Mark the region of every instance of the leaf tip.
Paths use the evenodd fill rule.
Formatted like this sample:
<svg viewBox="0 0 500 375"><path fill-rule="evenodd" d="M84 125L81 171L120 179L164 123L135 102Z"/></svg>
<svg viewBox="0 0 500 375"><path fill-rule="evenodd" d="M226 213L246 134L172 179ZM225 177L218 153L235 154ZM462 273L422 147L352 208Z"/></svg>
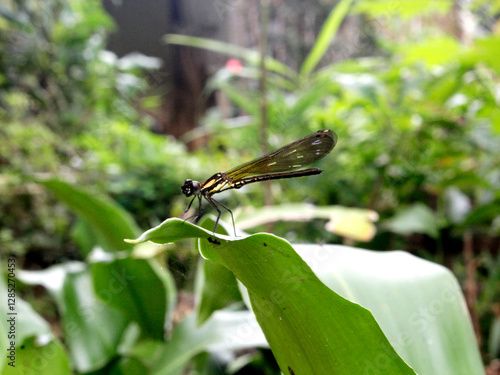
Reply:
<svg viewBox="0 0 500 375"><path fill-rule="evenodd" d="M124 242L132 244L138 244L142 242L140 239L124 239Z"/></svg>

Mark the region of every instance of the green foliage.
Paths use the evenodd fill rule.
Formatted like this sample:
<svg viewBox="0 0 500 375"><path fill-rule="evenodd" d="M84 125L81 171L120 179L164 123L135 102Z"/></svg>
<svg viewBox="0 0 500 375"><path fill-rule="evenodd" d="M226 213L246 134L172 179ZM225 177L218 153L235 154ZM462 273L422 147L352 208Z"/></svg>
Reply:
<svg viewBox="0 0 500 375"><path fill-rule="evenodd" d="M308 197L317 197L349 206L360 206L375 209L384 218L390 217L402 206L411 205L418 202L438 211L439 227L451 225L451 219L447 216L443 196L447 188L456 187L480 205L491 203L482 199L487 196L494 196L500 188L496 176L496 167L500 162L497 150L500 145L497 106L493 88L486 83L493 71L483 65L489 62L477 55L473 65L469 60L472 52L477 50L482 40L468 50L457 48L457 42L445 38L408 45L392 58L351 61L326 67L300 81L290 80L296 89L289 91L270 84L268 95L269 128L284 135L272 147L285 143L318 128L332 128L339 134L339 142L330 159L321 163L325 168L325 173L316 179L287 182L288 196L302 201ZM236 75L222 73L214 77L210 87L222 90L231 100L253 116L257 116L258 95ZM254 149L253 156L258 153L255 143L254 128L246 127L217 137L227 149L236 140L245 149ZM176 36L167 40L193 45L187 37L183 40ZM230 46L218 46L217 51L230 53ZM271 83L276 72L270 69ZM445 68L435 65L449 62ZM400 56L404 57L403 63L397 62ZM491 68L496 69L496 63L491 62ZM222 125L217 122L214 132ZM300 189L294 191L293 187L299 185ZM429 233L418 229L416 233ZM257 69L251 65L246 70Z"/></svg>
<svg viewBox="0 0 500 375"><path fill-rule="evenodd" d="M235 275L250 291L250 300L260 326L264 332L282 372L299 373L328 372L352 374L365 372L367 364L365 360L378 357L390 358L383 371L388 374L410 374L414 373L396 354L388 343L369 312L341 298L319 281L316 276L286 242L270 235L262 234L238 241L237 246L212 245L207 241L201 242L201 251L204 257L218 262L232 270ZM352 328L356 326L356 334L352 335ZM284 272L275 272L281 268Z"/></svg>
<svg viewBox="0 0 500 375"><path fill-rule="evenodd" d="M64 335L73 367L80 372L92 371L102 367L114 357L123 338L124 331L131 321L126 316L109 303L109 296L121 292L120 284L116 283L104 293L102 287L98 290L93 287L93 281L88 266L81 263L70 263L59 266L55 266L46 270L59 276L59 283L51 291L55 297L62 315L61 319ZM37 276L41 283L55 281L43 275L37 275L35 270L24 276L32 278ZM123 278L123 273L118 276Z"/></svg>
<svg viewBox="0 0 500 375"><path fill-rule="evenodd" d="M107 251L118 251L126 249L128 246L122 244L122 239L130 235L138 232L138 228L133 220L126 211L105 197L100 197L80 189L78 189L62 181L53 179L40 182L54 194L58 199L66 204L76 213L92 225L92 230L95 232L94 237L98 237L100 245Z"/></svg>
<svg viewBox="0 0 500 375"><path fill-rule="evenodd" d="M142 71L158 67L158 61L137 55L120 58L104 50L106 34L113 26L98 1L10 1L0 8L0 238L3 254L29 254L27 267L61 263L42 271L18 271L24 285L44 285L58 309L60 335L20 297L19 367L27 373L112 373L177 374L188 369L209 372L209 363L228 372L265 361L261 368L272 368L261 349L270 345L283 373L329 373L334 369L353 375L364 365L385 366L383 373L412 373L400 356L420 374L470 374L483 372L464 303L455 279L441 267L396 253L375 253L343 247L317 246L291 247L285 240L265 234L235 239L213 234L179 220L169 220L138 239L162 243L197 237L201 254L208 259L197 262L195 311L180 317L173 313L194 308L177 303L177 289L165 264L191 260L185 241L177 245L175 257L168 257L173 248L126 244L122 241L174 214L180 214L186 204L178 189L185 177L201 180L260 154L257 133L261 101L267 101L270 148L275 148L322 128L335 129L340 141L330 157L318 163L325 171L321 176L273 184L272 192L279 206L258 210L247 209L239 218L246 228L292 216L331 219L323 232L319 223L275 225L289 238L314 242L322 232L329 243L341 237L366 241L367 237L347 235L365 227L372 234L375 210L382 218L378 236L365 246L379 249L412 248L430 258L438 256L432 249L455 253L465 232L479 235L494 244L500 232L499 215L500 115L498 93L500 64L496 54L500 41L496 33L479 38L467 46L442 32L405 34L400 21L450 11L451 1L341 1L328 18L315 46L297 72L266 56L268 88L264 99L254 83L261 76L259 52L201 38L169 34L167 42L207 49L242 59L245 64L239 74L224 68L212 77L205 93L219 90L231 100L233 113L249 114L243 121L228 121L214 109L190 137L214 134L203 149L190 156L178 142L149 132L148 123L136 110L137 96L147 85ZM402 35L404 47L393 42L399 38L378 37L383 50L380 56L321 66L323 57L348 11L383 19L385 31ZM485 320L494 301L498 301L498 256L479 250L481 292L477 310L484 331L490 331L489 355L498 352L498 325ZM261 206L263 188L250 186L222 198L248 206ZM314 202L327 207L289 205L285 202ZM239 349L248 354L226 362ZM412 242L415 233L427 241ZM372 310L381 330L370 313L356 303ZM10 371L2 357L2 373ZM41 179L48 173L62 178ZM255 312L243 310L242 300ZM5 321L0 339L5 344ZM42 360L51 355L50 367Z"/></svg>
<svg viewBox="0 0 500 375"><path fill-rule="evenodd" d="M266 100L270 133L281 135L270 140L271 148L322 128L334 129L339 136L339 142L331 157L319 163L326 170L318 178L287 182L286 200L316 200L323 204L339 204L344 206L369 208L379 213L382 220L378 234L369 246L375 248L410 248L427 257L439 257L444 249L446 256L461 250L464 232L494 241L499 233L499 191L498 166L500 162L500 113L498 109L499 61L495 54L500 40L497 34L483 36L466 45L436 27L425 34L401 27L401 20L447 13L452 5L450 1L429 2L416 0L407 2L391 1L363 1L355 3L353 11L378 19L384 32L394 38L380 36L379 40L384 47L380 57L346 61L314 71L325 50L318 44L299 71L303 74L276 69L276 65L266 57L268 84L265 99L257 90L254 82L260 75L258 60L251 53L240 49L232 55L233 46L221 43L216 46L199 38L195 42L189 37L169 36L166 41L208 49L241 58L245 64L239 73L225 68L213 77L208 89L222 91L241 112L251 115L245 120L248 127L233 128L213 115L206 120L207 132L222 133L217 136L228 150L235 141L245 150L257 150L256 139L260 102ZM482 319L488 319L489 313L485 309L498 299L498 288L492 287L499 271L498 262L481 261L488 274L481 280L484 289L476 306ZM333 11L321 39L331 40L335 33L335 14L341 14L347 1ZM246 201L251 204L262 197L247 189L252 196ZM476 252L490 251L483 241ZM277 187L274 191L279 202L283 197ZM405 44L396 44L395 40L404 40ZM241 192L239 202L246 200Z"/></svg>
<svg viewBox="0 0 500 375"><path fill-rule="evenodd" d="M77 144L83 149L88 150L82 162L85 166L86 176L95 181L128 211L132 213L134 217L141 226L148 227L158 224L172 209L172 198L179 194L181 185L186 176L184 176L185 166L195 160L187 155L185 147L171 139L151 133L145 126L131 126L126 122L109 122L96 129L81 135L77 139Z"/></svg>
<svg viewBox="0 0 500 375"><path fill-rule="evenodd" d="M169 286L167 271L159 269L155 259L143 260L123 255L111 261L96 252L89 264L70 262L42 271L21 271L17 276L23 283L44 285L55 298L62 314L65 341L69 347L73 364L79 372L125 368L149 374L176 374L187 366L197 355L206 351L217 353L267 345L257 324L261 326L283 370L327 366L325 372L338 367L338 373L354 374L365 368L383 368L385 373L413 373L399 358L385 338L384 333L405 360L422 373L467 374L480 372L480 363L468 317L462 307L463 298L451 274L441 267L398 252L385 254L342 247L327 247L315 245L297 247L301 258L287 242L272 235L263 234L237 239L212 233L178 219L171 219L143 234L135 243L150 241L161 243L192 237L200 237L200 250L204 257L228 267L248 289L256 319L250 311L216 311L200 326L196 326L197 314L188 315L178 324L167 339L163 339L163 325L170 326L172 316L150 306L153 300L172 301L174 291ZM47 334L48 325L20 299L23 319L30 319L20 326L31 329L18 337L18 345L25 345L23 355L18 357L18 366L39 373L45 368L45 361L31 362L29 358L46 358L38 351L49 350L54 359L52 370L62 374L69 373L66 355L55 340L50 345L58 346L59 350L30 345ZM115 296L120 304L134 301L135 306L158 316L129 314L136 308L123 308L112 302ZM159 293L160 288L145 276L149 271L143 268L148 264L152 266L160 284L170 291L166 294ZM202 289L212 289L207 280L216 278L218 269L204 269L210 274L197 281ZM326 287L323 283L344 296L372 310L383 330L383 334L370 313L358 305L349 302ZM205 298L214 306L220 295L205 294ZM148 298L143 304L136 298L137 292ZM137 287L141 283L146 283L134 291L128 287L129 281ZM150 325L159 318L164 323L159 326ZM155 339L143 335L151 329ZM388 305L394 315L386 316ZM431 336L433 347L426 345ZM372 342L377 346L374 350L369 349ZM422 362L421 357L433 359ZM211 227L214 221L205 223ZM382 351L378 357L373 354Z"/></svg>
<svg viewBox="0 0 500 375"><path fill-rule="evenodd" d="M99 70L105 63L99 62L104 40L104 32L111 27L112 23L97 1L81 2L36 1L24 4L9 0L2 15L9 28L5 29L0 40L2 47L0 57L0 71L7 72L2 83L3 94L1 102L5 103L6 115L15 115L12 110L17 103L11 94L22 93L28 102L23 108L24 114L39 113L47 120L47 126L55 131L68 133L81 130L94 113L88 109L98 107L104 100L113 100L114 96L103 96L98 93L103 86Z"/></svg>
<svg viewBox="0 0 500 375"><path fill-rule="evenodd" d="M45 1L36 0L28 2L8 1L0 10L0 120L2 124L0 131L0 209L0 236L3 251L22 255L27 252L49 264L59 256L78 257L68 225L71 220L71 214L47 195L45 191L31 189L29 184L21 185L24 181L32 181L34 175L47 174L58 174L85 184L99 185L100 190L122 198L123 205L132 212L142 211L143 217L140 223L147 226L158 223L168 211L174 184L178 190L180 179L170 177L178 171L166 167L169 161L165 154L180 155L184 149L165 142L163 137L152 135L143 124L131 129L130 123L144 123L136 108L137 96L147 86L143 71L158 68L158 60L135 54L118 59L113 53L105 51L106 35L114 25L98 1ZM151 208L158 199L166 203L155 210ZM137 155L145 155L139 161ZM147 203L147 210L141 205ZM120 170L123 165L127 171Z"/></svg>
<svg viewBox="0 0 500 375"><path fill-rule="evenodd" d="M17 121L4 123L0 131L2 139L6 141L0 144L0 159L3 164L9 164L9 174L15 175L24 174L30 174L36 172L56 172L60 164L60 160L57 155L58 152L64 152L65 148L60 139L57 135L38 122L34 122L30 124L23 124L20 122ZM31 163L25 163L28 159Z"/></svg>
<svg viewBox="0 0 500 375"><path fill-rule="evenodd" d="M15 355L11 358L4 356L0 361L0 366L2 374L54 374L61 375L70 373L70 363L66 352L61 343L55 336L51 330L49 324L39 315L34 310L27 302L20 298L16 298L15 311L18 315L11 315L8 317L14 317L15 324L14 328L14 337L12 337L11 325L5 318L0 326L0 332L2 335L2 347L8 349L8 356L12 355L11 350L12 342L15 349ZM4 277L0 283L0 296L7 302L7 287ZM7 304L1 307L3 315L8 316ZM8 287L12 289L12 282Z"/></svg>
<svg viewBox="0 0 500 375"><path fill-rule="evenodd" d="M137 244L146 241L162 244L194 236L199 238L199 248L203 257L229 269L248 290L245 300L249 302L283 372L290 368L312 374L323 366L325 374L335 368L338 373L355 374L362 373L367 367L388 373L414 373L402 364L386 342L370 313L359 306L351 303L334 293L331 289L371 310L391 343L402 357L419 373L462 374L480 373L482 369L469 318L463 307L464 300L456 280L445 268L400 252L382 253L336 246L301 245L293 248L285 241L270 234L259 234L242 238L236 238L215 234L178 219L169 219L159 226L144 233L137 239L129 242ZM204 269L204 280L213 280L219 271L215 266ZM213 283L209 281L201 286L207 299ZM224 278L226 288L232 288L229 279ZM364 351L376 343L377 349L369 349L365 356ZM429 347L430 336L436 346ZM204 224L211 228L213 221ZM357 356L349 361L349 355ZM210 325L210 319L203 326Z"/></svg>
<svg viewBox="0 0 500 375"><path fill-rule="evenodd" d="M313 129L318 127L335 129L339 135L339 143L333 154L333 159L325 170L325 180L330 181L327 194L334 197L343 205L361 205L375 209L385 217L393 215L398 207L419 202L427 205L431 201L438 201L430 209L439 210L444 206L440 200L446 188L456 186L474 200L486 204L481 198L499 191L500 187L495 176L500 160L497 152L500 142L499 114L493 86L487 83L497 69L498 61L487 58L487 51L493 50L497 37L485 37L466 50L453 39L442 37L406 45L390 58L352 61L326 67L316 73L312 73L292 91L283 91L271 84L268 101L270 126L274 131L286 134L298 133L295 129L307 127ZM237 84L235 75L217 75L212 85L224 91L237 104L246 103L244 108L254 115L258 96L244 86L237 93L229 86ZM305 191L313 191L315 196L323 194L309 186ZM398 14L404 7L388 7ZM247 140L252 139L245 130L241 130ZM272 84L274 71L270 70ZM447 219L444 212L439 215ZM301 181L302 186L309 182Z"/></svg>

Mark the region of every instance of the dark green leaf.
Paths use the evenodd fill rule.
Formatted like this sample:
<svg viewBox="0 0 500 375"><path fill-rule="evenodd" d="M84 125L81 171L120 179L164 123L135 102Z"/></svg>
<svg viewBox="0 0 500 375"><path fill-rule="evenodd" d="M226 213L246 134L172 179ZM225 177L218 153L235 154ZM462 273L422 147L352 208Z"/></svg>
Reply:
<svg viewBox="0 0 500 375"><path fill-rule="evenodd" d="M206 260L202 260L198 267L195 295L197 296L197 324L202 324L216 311L224 308L242 300L237 281L231 271L218 263Z"/></svg>
<svg viewBox="0 0 500 375"><path fill-rule="evenodd" d="M0 369L2 374L15 375L19 374L34 375L67 375L71 374L68 356L61 344L53 335L47 322L24 300L18 295L8 300L8 293L12 293L13 285L7 286L3 278L0 282L0 299L5 302L0 305L0 312L3 317L0 327L0 343L4 349L0 361ZM14 282L18 283L19 279L17 277ZM18 284L14 287L18 291ZM9 301L14 302L8 305ZM16 269L15 273L20 272Z"/></svg>
<svg viewBox="0 0 500 375"><path fill-rule="evenodd" d="M101 245L107 251L113 251L129 249L132 247L123 242L123 239L134 237L140 232L138 227L130 215L121 207L109 198L88 192L84 189L75 187L63 181L53 179L39 182L46 187L60 200L64 203L72 210L86 220L92 227L102 241Z"/></svg>
<svg viewBox="0 0 500 375"><path fill-rule="evenodd" d="M142 259L125 258L123 259L116 259L110 262L98 262L91 265L96 294L109 305L118 309L131 320L137 322L142 329L143 336L161 340L164 336L166 327L169 323L176 300L176 293L174 284L170 274L163 270L155 259L146 260Z"/></svg>

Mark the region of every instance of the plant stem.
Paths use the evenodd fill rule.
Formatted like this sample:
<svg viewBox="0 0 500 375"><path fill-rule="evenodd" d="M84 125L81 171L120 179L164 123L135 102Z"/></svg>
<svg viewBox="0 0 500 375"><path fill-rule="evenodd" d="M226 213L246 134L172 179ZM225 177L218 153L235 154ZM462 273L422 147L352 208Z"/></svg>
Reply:
<svg viewBox="0 0 500 375"><path fill-rule="evenodd" d="M263 155L269 153L269 148L267 139L268 119L267 85L267 71L265 63L268 38L269 4L268 0L258 0L260 19L260 30L261 28L259 45L260 57L260 77L259 81L260 111L260 124L259 135ZM268 206L273 204L273 198L271 192L271 186L269 181L266 181L264 186L265 196L265 205Z"/></svg>
<svg viewBox="0 0 500 375"><path fill-rule="evenodd" d="M478 286L476 280L477 265L473 252L473 236L471 230L466 228L463 238L463 251L466 275L465 286L465 296L471 317L477 341L479 346L481 345L481 337L478 320L476 312L476 306L478 294Z"/></svg>

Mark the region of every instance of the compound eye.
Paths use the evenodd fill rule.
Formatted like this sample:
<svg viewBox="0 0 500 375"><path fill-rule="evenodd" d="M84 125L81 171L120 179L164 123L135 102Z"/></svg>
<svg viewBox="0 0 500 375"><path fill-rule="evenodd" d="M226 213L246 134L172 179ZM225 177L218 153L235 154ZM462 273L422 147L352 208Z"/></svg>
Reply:
<svg viewBox="0 0 500 375"><path fill-rule="evenodd" d="M191 179L186 179L185 182L181 188L181 190L186 197L188 197L192 195L197 195L200 193L200 189L201 187L199 182L190 180Z"/></svg>
<svg viewBox="0 0 500 375"><path fill-rule="evenodd" d="M184 184L182 185L181 190L183 194L187 197L191 196L193 193L193 184L192 180L188 179L186 179Z"/></svg>

